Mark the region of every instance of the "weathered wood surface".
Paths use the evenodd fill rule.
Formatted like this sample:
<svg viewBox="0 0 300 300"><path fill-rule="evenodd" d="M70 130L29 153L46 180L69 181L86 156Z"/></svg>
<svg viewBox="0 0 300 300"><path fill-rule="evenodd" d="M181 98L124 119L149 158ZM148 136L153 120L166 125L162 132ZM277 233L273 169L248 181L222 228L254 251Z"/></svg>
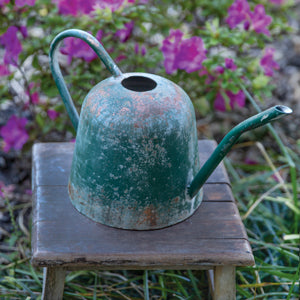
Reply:
<svg viewBox="0 0 300 300"><path fill-rule="evenodd" d="M42 300L61 300L63 296L64 287L65 275L66 271L63 269L59 267L50 267L48 268L44 268L44 271Z"/></svg>
<svg viewBox="0 0 300 300"><path fill-rule="evenodd" d="M214 273L213 294L213 300L235 300L236 298L236 281L235 276L236 278L235 267L233 266L219 266L214 268Z"/></svg>
<svg viewBox="0 0 300 300"><path fill-rule="evenodd" d="M66 143L35 144L33 154L33 183L34 197L32 247L32 264L39 266L62 266L71 269L95 268L108 269L207 269L213 266L224 265L242 266L254 264L252 252L234 200L231 193L228 177L223 165L219 166L204 186L204 201L193 216L181 223L164 229L149 231L133 231L111 228L94 222L82 215L72 206L67 193L67 185L74 144ZM199 141L200 155L202 164L215 147L215 143L211 141Z"/></svg>

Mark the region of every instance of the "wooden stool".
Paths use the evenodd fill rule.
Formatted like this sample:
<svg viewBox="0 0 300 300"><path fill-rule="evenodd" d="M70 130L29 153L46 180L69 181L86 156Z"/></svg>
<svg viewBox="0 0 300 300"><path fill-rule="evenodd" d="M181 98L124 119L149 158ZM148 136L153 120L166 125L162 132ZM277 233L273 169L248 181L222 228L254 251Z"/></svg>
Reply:
<svg viewBox="0 0 300 300"><path fill-rule="evenodd" d="M44 267L43 299L57 300L62 298L64 287L65 272L69 270L88 269L141 269L197 269L210 270L213 299L235 299L235 267L253 265L254 260L244 227L241 221L238 210L232 195L227 174L222 163L215 171L208 180L204 187L204 200L194 215L183 222L164 229L149 231L133 231L111 228L92 221L78 212L72 205L68 197L67 188L69 174L74 146L72 143L46 143L33 145L33 192L32 265ZM201 151L200 158L203 164L216 146L214 141L201 140L199 144Z"/></svg>

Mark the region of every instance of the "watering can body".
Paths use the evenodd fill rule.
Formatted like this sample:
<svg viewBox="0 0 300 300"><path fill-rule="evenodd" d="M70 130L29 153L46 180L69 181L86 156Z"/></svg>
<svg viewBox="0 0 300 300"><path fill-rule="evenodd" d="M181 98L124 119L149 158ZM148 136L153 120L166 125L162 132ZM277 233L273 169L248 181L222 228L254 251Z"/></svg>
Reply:
<svg viewBox="0 0 300 300"><path fill-rule="evenodd" d="M72 203L78 211L94 221L110 226L124 229L143 230L157 229L175 224L191 216L199 206L202 200L202 187L205 181L228 152L243 132L256 128L292 112L288 107L276 106L244 121L232 129L225 137L201 169L199 164L196 122L194 108L187 94L177 85L169 80L156 75L145 73L122 73L99 42L90 34L80 30L70 29L58 34L50 46L50 66L55 81L77 134L69 182L69 195ZM57 51L62 40L67 37L76 37L82 39L93 49L112 75L92 88L84 100L79 117L59 68Z"/></svg>
<svg viewBox="0 0 300 300"><path fill-rule="evenodd" d="M80 212L96 221L115 227L130 229L154 229L171 225L190 216L199 205L201 201L200 193L191 200L186 196L186 187L191 181L199 167L197 140L194 109L190 100L182 89L170 81L159 76L141 73L129 73L121 76L111 77L101 82L92 89L86 97L82 106L79 122L69 185L69 193L72 203ZM145 86L145 82L150 85L147 91L136 91L140 85ZM126 86L126 82L130 85L131 90Z"/></svg>

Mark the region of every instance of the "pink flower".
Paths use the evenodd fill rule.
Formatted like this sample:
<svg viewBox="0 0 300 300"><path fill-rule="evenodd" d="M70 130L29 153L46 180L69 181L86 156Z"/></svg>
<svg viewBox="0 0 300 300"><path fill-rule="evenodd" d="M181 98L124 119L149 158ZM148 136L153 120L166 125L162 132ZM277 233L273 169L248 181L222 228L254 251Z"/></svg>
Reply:
<svg viewBox="0 0 300 300"><path fill-rule="evenodd" d="M0 198L3 198L12 193L15 188L15 186L11 184L9 185L5 185L4 182L0 181Z"/></svg>
<svg viewBox="0 0 300 300"><path fill-rule="evenodd" d="M26 131L25 127L27 123L27 119L25 118L18 118L18 117L14 115L7 121L6 125L2 126L0 129L0 134L4 140L4 151L7 152L12 148L16 150L21 150L23 146L27 141L29 137Z"/></svg>
<svg viewBox="0 0 300 300"><path fill-rule="evenodd" d="M134 48L135 54L138 54L136 55L141 54L143 56L147 55L146 54L146 49L144 45L140 47L141 46L137 43L135 43L135 47Z"/></svg>
<svg viewBox="0 0 300 300"><path fill-rule="evenodd" d="M20 26L19 30L21 33L23 37L23 38L27 38L28 36L28 32L26 26Z"/></svg>
<svg viewBox="0 0 300 300"><path fill-rule="evenodd" d="M64 45L60 50L62 54L68 55L68 64L70 64L72 60L73 57L80 58L84 59L85 61L90 62L96 58L97 58L97 56L93 49L86 43L80 39L78 38L77 38L70 37L65 39L64 44ZM96 37L100 42L103 33L100 29L97 33Z"/></svg>
<svg viewBox="0 0 300 300"><path fill-rule="evenodd" d="M270 0L270 2L276 5L281 5L286 1L284 0Z"/></svg>
<svg viewBox="0 0 300 300"><path fill-rule="evenodd" d="M6 65L0 65L0 77L9 75L10 73Z"/></svg>
<svg viewBox="0 0 300 300"><path fill-rule="evenodd" d="M229 104L232 109L234 108L236 104L240 107L244 107L245 105L245 96L242 90L235 94L234 93L230 91L226 91L225 93L229 99ZM226 111L226 102L221 92L219 92L216 97L215 101L214 102L214 108L217 110L222 111Z"/></svg>
<svg viewBox="0 0 300 300"><path fill-rule="evenodd" d="M247 20L250 12L250 7L247 1L248 0L237 0L229 7L228 12L228 16L226 19L227 24L229 25L231 29L235 28L237 25Z"/></svg>
<svg viewBox="0 0 300 300"><path fill-rule="evenodd" d="M5 47L4 62L6 64L11 64L16 66L17 65L18 57L22 50L22 46L17 36L18 28L14 26L10 26L5 33L0 36L0 43Z"/></svg>
<svg viewBox="0 0 300 300"><path fill-rule="evenodd" d="M126 23L124 27L116 32L115 35L116 36L119 38L122 43L126 42L130 36L133 30L134 26L134 21L132 21L127 23Z"/></svg>
<svg viewBox="0 0 300 300"><path fill-rule="evenodd" d="M36 0L15 0L15 6L19 8L25 6L25 5L32 6L35 4Z"/></svg>
<svg viewBox="0 0 300 300"><path fill-rule="evenodd" d="M115 58L115 62L118 63L123 60L127 59L127 56L125 55L121 55L123 54L120 55Z"/></svg>
<svg viewBox="0 0 300 300"><path fill-rule="evenodd" d="M179 30L174 30L172 29L169 36L163 41L163 44L161 49L163 53L164 57L164 65L167 73L170 74L174 73L177 69L176 62L177 53L179 52L181 40L182 40L183 34L184 33Z"/></svg>
<svg viewBox="0 0 300 300"><path fill-rule="evenodd" d="M259 4L255 6L253 14L251 11L251 27L255 32L264 34L268 36L270 36L270 33L268 29L267 28L271 23L273 18L265 14L265 9L263 5Z"/></svg>
<svg viewBox="0 0 300 300"><path fill-rule="evenodd" d="M167 73L170 74L174 73L176 70L180 69L184 70L189 73L202 69L202 63L206 58L206 51L202 39L199 37L194 37L187 39L183 40L183 33L179 30L171 30L169 35L164 41L161 49L163 53L164 57L164 65Z"/></svg>
<svg viewBox="0 0 300 300"><path fill-rule="evenodd" d="M9 0L0 0L0 7L1 7L9 3L11 1Z"/></svg>
<svg viewBox="0 0 300 300"><path fill-rule="evenodd" d="M206 58L206 53L202 39L199 37L192 37L190 38L182 41L180 47L177 57L178 61L177 62L178 69L182 69L189 73L196 71L202 68L202 63Z"/></svg>
<svg viewBox="0 0 300 300"><path fill-rule="evenodd" d="M273 71L274 69L277 70L279 69L279 64L273 60L275 49L273 48L266 48L263 56L260 61L260 64L264 71L264 73L265 75L270 77L273 76Z"/></svg>
<svg viewBox="0 0 300 300"><path fill-rule="evenodd" d="M253 13L251 10L247 0L235 0L235 2L229 7L228 12L228 16L226 19L227 24L229 25L231 29L235 28L238 24L243 24L246 31L250 29L255 31L255 32L264 34L268 36L270 35L269 30L266 28L272 23L272 18L265 14L265 10L263 5L259 4L255 6Z"/></svg>
<svg viewBox="0 0 300 300"><path fill-rule="evenodd" d="M229 58L225 58L225 66L226 68L231 70L234 71L238 68L237 67L235 64L233 59Z"/></svg>
<svg viewBox="0 0 300 300"><path fill-rule="evenodd" d="M136 4L134 3L141 4L147 4L148 2L148 0L127 0L128 3L131 3Z"/></svg>
<svg viewBox="0 0 300 300"><path fill-rule="evenodd" d="M224 68L222 66L218 66L215 68L215 72L219 74L223 74L224 72Z"/></svg>
<svg viewBox="0 0 300 300"><path fill-rule="evenodd" d="M67 0L52 0L52 2L57 4L59 11L60 14L65 15L71 15L76 16L84 14L89 14L93 9L94 3L95 5L95 0L83 0L85 1L79 0L71 0L73 1Z"/></svg>
<svg viewBox="0 0 300 300"><path fill-rule="evenodd" d="M56 111L51 109L50 108L47 112L48 117L52 120L55 120L59 115L60 114Z"/></svg>
<svg viewBox="0 0 300 300"><path fill-rule="evenodd" d="M27 104L27 105L31 102L33 104L38 104L40 101L38 92L34 92L32 93L27 90L26 89L26 94L29 98L29 102L25 104ZM29 90L33 89L35 85L35 82L34 84L33 82L29 84Z"/></svg>

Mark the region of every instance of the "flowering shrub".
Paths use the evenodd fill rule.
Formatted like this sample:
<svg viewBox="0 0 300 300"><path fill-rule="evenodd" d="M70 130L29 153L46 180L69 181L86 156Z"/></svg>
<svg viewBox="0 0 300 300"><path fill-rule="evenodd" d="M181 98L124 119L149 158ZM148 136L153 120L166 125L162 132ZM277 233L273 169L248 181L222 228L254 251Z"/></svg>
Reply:
<svg viewBox="0 0 300 300"><path fill-rule="evenodd" d="M245 96L240 87L241 83L250 89L261 99L270 96L272 91L271 78L279 67L275 59L275 50L268 45L276 38L289 29L282 12L291 8L293 4L291 0L266 0L261 2L242 0L213 1L205 0L187 1L181 0L177 1L165 0L158 3L150 0L88 0L84 1L50 0L0 0L0 19L1 23L0 38L1 53L0 60L0 104L4 107L12 106L14 113L1 123L0 133L3 151L19 150L36 140L43 140L49 132L58 131L62 132L69 131L74 133L51 76L47 57L50 43L59 32L69 28L77 28L90 32L102 43L123 72L144 71L158 74L167 77L182 86L189 94L200 114L207 113L209 109L223 111L245 106ZM80 106L86 94L93 85L110 75L100 62L94 62L96 55L83 41L68 37L61 48L61 66L75 103ZM253 55L253 48L259 55Z"/></svg>

